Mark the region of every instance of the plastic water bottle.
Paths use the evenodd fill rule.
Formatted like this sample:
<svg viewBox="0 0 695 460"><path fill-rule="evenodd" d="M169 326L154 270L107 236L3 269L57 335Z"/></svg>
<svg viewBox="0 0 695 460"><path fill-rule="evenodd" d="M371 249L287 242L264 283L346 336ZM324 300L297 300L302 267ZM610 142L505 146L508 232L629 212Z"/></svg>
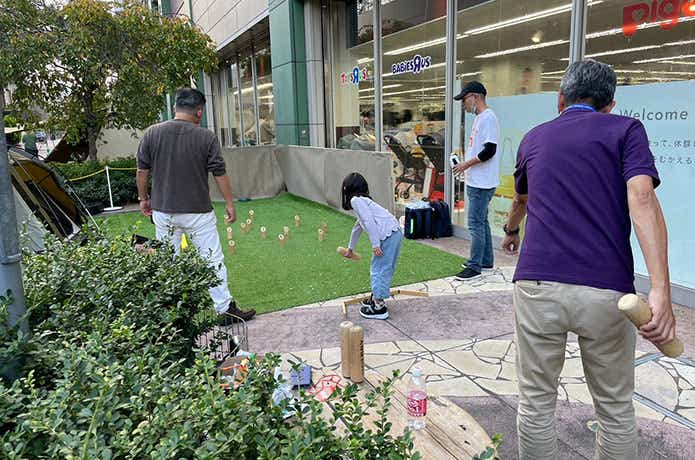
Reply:
<svg viewBox="0 0 695 460"><path fill-rule="evenodd" d="M425 427L426 423L427 405L427 395L425 378L422 369L415 367L411 370L412 376L407 395L408 427L412 430L420 430Z"/></svg>

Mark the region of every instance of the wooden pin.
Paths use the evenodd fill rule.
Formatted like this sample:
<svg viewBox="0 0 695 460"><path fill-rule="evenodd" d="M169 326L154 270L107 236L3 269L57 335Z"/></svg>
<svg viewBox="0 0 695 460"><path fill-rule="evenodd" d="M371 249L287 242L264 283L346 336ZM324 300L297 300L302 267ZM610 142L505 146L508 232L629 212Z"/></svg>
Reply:
<svg viewBox="0 0 695 460"><path fill-rule="evenodd" d="M264 240L267 238L267 230L265 226L261 226L260 230L263 241Z"/></svg>
<svg viewBox="0 0 695 460"><path fill-rule="evenodd" d="M290 237L289 231L289 227L288 226L284 226L283 228L283 232L286 238L289 239Z"/></svg>
<svg viewBox="0 0 695 460"><path fill-rule="evenodd" d="M229 249L230 255L233 255L235 253L236 245L235 241L233 240L229 240L228 245L229 243Z"/></svg>
<svg viewBox="0 0 695 460"><path fill-rule="evenodd" d="M350 333L350 329L354 324L349 321L345 321L340 323L341 349L341 368L343 377L348 378L350 377L350 344L349 339Z"/></svg>
<svg viewBox="0 0 695 460"><path fill-rule="evenodd" d="M244 224L243 221L240 226L241 227L242 235L245 235L247 231L247 227L245 222Z"/></svg>
<svg viewBox="0 0 695 460"><path fill-rule="evenodd" d="M619 300L618 307L638 329L643 325L652 320L652 312L650 306L644 301L634 294L627 294ZM655 345L664 355L673 358L680 356L684 350L683 344L679 338L677 336L669 342Z"/></svg>
<svg viewBox="0 0 695 460"><path fill-rule="evenodd" d="M337 247L337 252L344 257L347 253L347 249L341 246ZM361 259L361 257L358 253L354 252L353 251L350 257L348 257L348 258L356 261Z"/></svg>
<svg viewBox="0 0 695 460"><path fill-rule="evenodd" d="M250 232L252 228L252 221L251 219L247 219L246 222L247 231Z"/></svg>
<svg viewBox="0 0 695 460"><path fill-rule="evenodd" d="M254 210L250 210L249 213L249 219L250 217L251 221L253 221L255 213Z"/></svg>
<svg viewBox="0 0 695 460"><path fill-rule="evenodd" d="M323 229L319 228L318 231L318 239L319 241L323 241L324 239L325 233Z"/></svg>
<svg viewBox="0 0 695 460"><path fill-rule="evenodd" d="M362 327L357 325L355 325L349 328L349 355L350 377L354 383L361 383L364 379L364 331Z"/></svg>
<svg viewBox="0 0 695 460"><path fill-rule="evenodd" d="M281 247L285 248L286 239L285 241L285 236L283 234L279 234L278 237L279 242Z"/></svg>
<svg viewBox="0 0 695 460"><path fill-rule="evenodd" d="M299 227L301 223L301 220L299 215L295 215L294 218L296 228L297 227Z"/></svg>
<svg viewBox="0 0 695 460"><path fill-rule="evenodd" d="M325 222L321 224L321 227L324 233L327 233L327 225Z"/></svg>
<svg viewBox="0 0 695 460"><path fill-rule="evenodd" d="M233 230L231 226L230 226L226 228L227 234L227 238L230 240L234 239L233 238Z"/></svg>

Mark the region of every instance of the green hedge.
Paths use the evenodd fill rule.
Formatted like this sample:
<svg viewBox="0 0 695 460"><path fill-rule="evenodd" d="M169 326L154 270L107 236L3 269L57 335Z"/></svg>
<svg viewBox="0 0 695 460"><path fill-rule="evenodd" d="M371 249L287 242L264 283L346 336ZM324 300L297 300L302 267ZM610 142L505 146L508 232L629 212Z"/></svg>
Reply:
<svg viewBox="0 0 695 460"><path fill-rule="evenodd" d="M80 178L101 170L107 165L112 168L136 168L136 158L121 158L105 161L77 163L51 163L51 166L57 169L68 179ZM104 206L109 206L109 197L106 176L104 172L85 179L69 182L83 202L88 205L100 203ZM114 204L122 206L131 203L137 203L138 196L134 170L120 171L110 170L110 178Z"/></svg>
<svg viewBox="0 0 695 460"><path fill-rule="evenodd" d="M271 354L250 368L246 381L239 390L226 394L219 384L215 364L209 357L209 350L195 348L196 338L215 321L207 288L217 282L213 270L192 250L176 258L171 249L159 249L153 253L137 253L126 238L107 240L92 236L81 246L49 240L45 254L27 256L24 264L27 308L32 335L27 341L17 330L3 327L7 318L6 299L0 299L0 360L15 356L21 364L21 378L13 383L0 382L0 459L207 459L232 458L241 460L302 459L416 459L410 432L393 438L385 413L390 403L389 383L360 402L354 385L334 394L334 414L322 415L324 405L301 393L297 402L272 405L272 394L280 382L273 376L280 357ZM376 429L370 430L363 426L367 412L376 418ZM282 410L296 408L301 414L285 421ZM336 423L343 423L347 430L335 430Z"/></svg>

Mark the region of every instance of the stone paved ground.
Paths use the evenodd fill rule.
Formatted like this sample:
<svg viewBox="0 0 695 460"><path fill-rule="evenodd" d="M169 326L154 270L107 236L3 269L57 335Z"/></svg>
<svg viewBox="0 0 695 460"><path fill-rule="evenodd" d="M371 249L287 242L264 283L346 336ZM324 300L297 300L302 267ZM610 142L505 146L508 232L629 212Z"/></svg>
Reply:
<svg viewBox="0 0 695 460"><path fill-rule="evenodd" d="M510 281L514 268L510 266L486 272L481 280L464 283L448 278L419 283L405 288L429 292L428 298L399 297L388 302L392 318L386 321L363 320L354 306L350 307L349 319L365 328L365 361L367 366L388 375L397 368L406 374L415 364L426 371L429 392L448 396L475 417L490 434L501 433L504 437L502 459L517 459L515 415L517 401L516 374L514 369L513 316ZM695 459L695 330L691 327L695 322L695 310L678 307L676 311L680 335L686 346L685 355L678 359L664 358L650 343L639 339L635 358L636 388L634 402L640 429L640 459ZM260 316L249 323L250 349L257 352L281 352L286 359L301 359L314 367L332 370L339 370L339 323L343 320L341 308L343 298ZM590 459L593 454L593 433L588 427L595 418L583 373L576 337L569 336L565 365L561 377L557 415L559 439L564 459Z"/></svg>

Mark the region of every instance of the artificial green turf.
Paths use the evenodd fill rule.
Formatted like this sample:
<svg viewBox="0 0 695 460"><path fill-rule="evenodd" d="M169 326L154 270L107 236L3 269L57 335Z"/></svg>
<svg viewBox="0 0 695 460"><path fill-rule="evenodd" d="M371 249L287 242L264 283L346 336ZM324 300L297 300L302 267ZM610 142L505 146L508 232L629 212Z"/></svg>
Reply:
<svg viewBox="0 0 695 460"><path fill-rule="evenodd" d="M364 258L356 262L342 258L336 252L337 246L347 246L354 218L322 205L288 194L283 194L273 198L236 203L238 221L232 225L237 252L230 257L226 239L226 226L223 221L224 207L220 202L215 204L219 231L223 244L231 291L241 308L253 307L260 313L264 313L368 291L370 291L369 270L371 251L368 235L363 234L356 250ZM402 285L449 276L459 270L462 258L405 238L392 286ZM113 235L130 232L133 225L138 225L137 234L154 238L154 226L138 212L113 215L99 219L100 227ZM256 213L251 234L242 237L240 223L248 218L251 208ZM278 235L286 224L290 229L290 238L283 249L279 246ZM327 225L327 233L324 242L318 242L318 229L324 221ZM268 240L261 239L260 226L267 226ZM294 227L294 215L301 216L301 227Z"/></svg>

